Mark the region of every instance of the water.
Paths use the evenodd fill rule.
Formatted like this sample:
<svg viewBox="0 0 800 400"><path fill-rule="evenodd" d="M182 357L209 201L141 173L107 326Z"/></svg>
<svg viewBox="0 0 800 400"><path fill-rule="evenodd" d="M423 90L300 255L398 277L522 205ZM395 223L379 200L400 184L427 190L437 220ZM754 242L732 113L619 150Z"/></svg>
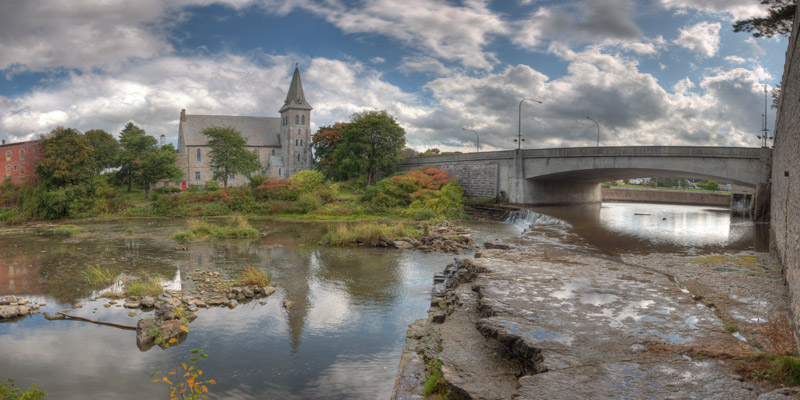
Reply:
<svg viewBox="0 0 800 400"><path fill-rule="evenodd" d="M128 311L117 307L103 308L104 300L85 301L105 288L85 286L78 272L91 264L122 271L124 276L156 272L164 276L164 283L172 287L193 288L186 276L196 269L212 268L234 278L247 264L267 267L278 291L262 307L256 300L233 309L201 309L186 341L179 346L181 359L188 359L188 349L202 346L210 357L201 363L204 375L217 381L209 398L337 398L369 399L389 397L409 323L427 315L433 274L452 261L455 255L391 249L318 247L316 243L327 228L326 224L285 223L251 220L251 224L267 235L255 240L203 241L190 244L187 251L174 249L180 244L168 239L174 231L185 228L185 222L159 219L79 224L72 235L55 232L49 228L27 229L12 228L0 230L0 296L11 293L48 304L42 310L52 314L80 301L86 304L69 312L75 315L133 325L142 315L127 317ZM144 353L137 350L134 332L75 321L48 321L39 314L14 323L0 323L0 378L10 377L25 388L35 381L55 399L113 398L118 399L169 398L165 383L151 383L151 373L175 369L167 353L156 347ZM478 223L478 241L513 235L514 227L500 223ZM282 307L283 299L295 302L290 309Z"/></svg>
<svg viewBox="0 0 800 400"><path fill-rule="evenodd" d="M179 346L181 359L188 359L187 349L203 346L210 359L200 363L207 377L217 380L210 398L240 399L259 398L299 399L304 398L359 399L387 398L391 392L408 324L427 315L433 275L453 260L455 255L391 249L318 247L316 243L328 228L327 224L252 220L250 224L267 234L255 240L215 240L194 242L184 251L169 237L174 231L185 228L185 221L144 219L79 224L72 234L58 233L49 228L0 228L0 295L13 293L47 305L42 310L56 313L79 301L86 303L72 314L133 325L142 315L128 318L126 310L117 307L103 308L105 300L85 301L105 288L85 286L78 272L91 264L122 271L124 276L156 272L164 277L164 283L172 287L193 288L186 276L196 269L212 269L234 278L248 264L266 267L272 274L277 291L263 307L255 300L232 309L201 309L186 341ZM0 379L9 377L25 388L35 381L55 399L113 398L118 399L168 398L167 384L151 382L151 372L164 372L175 368L167 353L156 347L144 353L137 349L133 332L76 321L48 321L39 314L14 323L0 323ZM609 254L736 249L754 249L764 242L765 225L757 225L746 219L731 217L727 210L693 206L613 204L539 208L516 214L513 223L466 223L476 231L476 242L517 236L555 247ZM580 299L587 304L602 304L612 299L600 296ZM289 310L280 304L287 299L295 303ZM573 293L565 286L564 296Z"/></svg>

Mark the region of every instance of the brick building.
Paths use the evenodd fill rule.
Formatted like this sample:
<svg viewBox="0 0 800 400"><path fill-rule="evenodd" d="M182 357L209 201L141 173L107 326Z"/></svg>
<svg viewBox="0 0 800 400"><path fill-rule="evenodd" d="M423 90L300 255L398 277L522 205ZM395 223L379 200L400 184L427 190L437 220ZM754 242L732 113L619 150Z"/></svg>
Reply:
<svg viewBox="0 0 800 400"><path fill-rule="evenodd" d="M0 172L4 181L10 179L13 183L20 184L34 184L38 182L35 173L35 169L41 159L42 151L40 141L30 141L7 144L5 140L0 141Z"/></svg>

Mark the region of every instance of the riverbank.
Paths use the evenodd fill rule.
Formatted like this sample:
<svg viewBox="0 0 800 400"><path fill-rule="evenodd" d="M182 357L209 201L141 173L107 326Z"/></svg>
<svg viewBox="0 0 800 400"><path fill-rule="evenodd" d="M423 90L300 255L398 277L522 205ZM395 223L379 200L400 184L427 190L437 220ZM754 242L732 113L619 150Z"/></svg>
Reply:
<svg viewBox="0 0 800 400"><path fill-rule="evenodd" d="M519 399L634 398L742 398L783 398L778 385L768 381L771 367L760 354L793 351L793 337L787 321L787 299L779 266L767 254L742 251L707 254L629 254L614 258L600 253L545 247L524 236L484 250L449 267L435 285L428 318L411 324L392 399L422 399L424 388L450 394L451 398ZM440 365L441 381L427 384L432 368Z"/></svg>
<svg viewBox="0 0 800 400"><path fill-rule="evenodd" d="M664 203L669 204L684 204L707 205L725 207L729 207L731 200L731 193L718 193L687 191L656 189L634 188L613 188L601 188L602 197L603 201L620 202Z"/></svg>

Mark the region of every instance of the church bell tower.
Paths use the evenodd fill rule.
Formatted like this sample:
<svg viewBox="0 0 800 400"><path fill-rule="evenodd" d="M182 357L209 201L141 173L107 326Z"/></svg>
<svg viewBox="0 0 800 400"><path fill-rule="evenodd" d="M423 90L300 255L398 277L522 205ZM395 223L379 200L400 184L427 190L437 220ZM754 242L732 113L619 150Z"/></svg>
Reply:
<svg viewBox="0 0 800 400"><path fill-rule="evenodd" d="M310 145L310 113L313 108L308 103L305 98L298 67L296 66L286 99L279 111L281 118L281 151L284 161L285 171L282 178L288 178L298 171L311 169L312 163Z"/></svg>

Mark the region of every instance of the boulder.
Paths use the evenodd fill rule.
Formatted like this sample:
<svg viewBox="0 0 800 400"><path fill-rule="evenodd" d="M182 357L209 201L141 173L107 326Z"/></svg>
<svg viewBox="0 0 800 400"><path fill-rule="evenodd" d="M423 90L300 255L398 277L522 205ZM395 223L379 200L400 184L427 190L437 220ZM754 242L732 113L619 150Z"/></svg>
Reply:
<svg viewBox="0 0 800 400"><path fill-rule="evenodd" d="M161 321L172 320L176 318L177 308L170 303L164 302L155 312L155 318Z"/></svg>
<svg viewBox="0 0 800 400"><path fill-rule="evenodd" d="M180 299L173 297L169 297L164 300L165 302L166 303L171 305L177 308L178 307L180 307L182 303Z"/></svg>
<svg viewBox="0 0 800 400"><path fill-rule="evenodd" d="M142 307L145 308L153 308L155 305L155 300L153 297L147 296L143 296L140 302Z"/></svg>
<svg viewBox="0 0 800 400"><path fill-rule="evenodd" d="M226 306L228 305L230 301L226 298L222 297L215 297L207 299L205 303L209 306Z"/></svg>
<svg viewBox="0 0 800 400"><path fill-rule="evenodd" d="M395 248L402 249L410 249L414 247L411 243L407 242L404 240L397 240L393 242Z"/></svg>
<svg viewBox="0 0 800 400"><path fill-rule="evenodd" d="M507 250L512 248L510 245L501 243L491 242L485 242L484 245L485 249L498 249Z"/></svg>
<svg viewBox="0 0 800 400"><path fill-rule="evenodd" d="M8 319L12 319L17 317L20 315L18 310L19 306L0 305L0 320Z"/></svg>
<svg viewBox="0 0 800 400"><path fill-rule="evenodd" d="M150 316L138 321L136 334L137 346L141 351L147 351L155 344L154 339L158 336L159 328L155 321Z"/></svg>
<svg viewBox="0 0 800 400"><path fill-rule="evenodd" d="M283 303L283 307L285 308L289 308L293 305L293 301L285 300Z"/></svg>
<svg viewBox="0 0 800 400"><path fill-rule="evenodd" d="M131 301L127 301L122 305L126 308L139 308L141 305L140 301L136 300L129 300Z"/></svg>
<svg viewBox="0 0 800 400"><path fill-rule="evenodd" d="M254 297L254 291L248 288L243 288L242 290L242 294L243 294L245 298L250 298Z"/></svg>
<svg viewBox="0 0 800 400"><path fill-rule="evenodd" d="M267 297L271 295L275 292L275 288L270 286L265 286L267 287L263 287L262 290L264 296Z"/></svg>
<svg viewBox="0 0 800 400"><path fill-rule="evenodd" d="M8 305L12 303L16 303L17 301L16 297L12 295L8 295L6 296L0 297L0 305Z"/></svg>

